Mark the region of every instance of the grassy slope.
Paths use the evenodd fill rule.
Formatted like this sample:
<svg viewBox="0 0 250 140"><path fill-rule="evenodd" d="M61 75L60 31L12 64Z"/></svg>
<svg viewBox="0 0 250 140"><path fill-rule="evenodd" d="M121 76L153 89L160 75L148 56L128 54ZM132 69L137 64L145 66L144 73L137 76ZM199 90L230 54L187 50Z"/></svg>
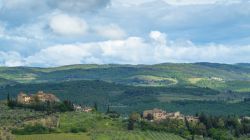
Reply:
<svg viewBox="0 0 250 140"><path fill-rule="evenodd" d="M127 131L126 128L127 124L121 119L112 119L102 114L96 113L71 112L67 112L65 113L61 113L60 116L60 124L58 128L57 127L57 132L59 132L59 134L52 134L34 135L30 135L16 136L16 140L34 140L39 139L43 140L47 139L54 140L64 140L68 139L77 140L83 139L81 140L112 140L110 139L121 140L125 139L128 140L183 140L181 137L173 134L161 132L153 132L151 131L143 132L139 130L133 131ZM78 129L83 128L88 132L75 134L70 133L70 132L72 128Z"/></svg>
<svg viewBox="0 0 250 140"><path fill-rule="evenodd" d="M46 116L46 112L40 112L36 111L36 112L32 110L28 109L10 109L7 107L5 102L0 102L0 130L2 126L7 127L19 127L24 125L25 121L32 119L37 119L44 118Z"/></svg>

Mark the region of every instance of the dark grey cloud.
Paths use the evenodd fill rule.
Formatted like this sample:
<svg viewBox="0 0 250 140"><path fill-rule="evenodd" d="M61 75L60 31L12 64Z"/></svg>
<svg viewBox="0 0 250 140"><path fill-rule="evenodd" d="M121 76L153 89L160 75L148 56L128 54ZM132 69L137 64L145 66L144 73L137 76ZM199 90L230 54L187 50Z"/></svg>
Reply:
<svg viewBox="0 0 250 140"><path fill-rule="evenodd" d="M0 11L0 21L7 23L8 23L7 25L11 27L12 26L18 26L24 23L34 21L36 18L37 17L45 13L49 10L49 8L45 2L45 1L24 0L2 0L2 5Z"/></svg>
<svg viewBox="0 0 250 140"><path fill-rule="evenodd" d="M59 10L64 12L66 13L77 14L81 14L85 12L91 12L100 10L102 8L106 7L110 2L110 0L4 0L0 1L0 21L7 22L9 26L19 26L23 24L24 23L30 22L34 22L37 18L47 13L49 13L55 10Z"/></svg>
<svg viewBox="0 0 250 140"><path fill-rule="evenodd" d="M82 12L91 11L95 11L99 9L107 6L110 2L110 0L49 0L48 3L51 8L57 8L61 10L63 10L69 12Z"/></svg>

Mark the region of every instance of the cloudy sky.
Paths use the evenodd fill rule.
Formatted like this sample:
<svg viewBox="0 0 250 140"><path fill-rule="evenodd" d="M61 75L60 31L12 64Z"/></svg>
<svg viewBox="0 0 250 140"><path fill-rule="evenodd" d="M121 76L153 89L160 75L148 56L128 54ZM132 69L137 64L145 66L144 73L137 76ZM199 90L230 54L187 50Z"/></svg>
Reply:
<svg viewBox="0 0 250 140"><path fill-rule="evenodd" d="M169 62L180 63L203 62L232 63L250 62L250 0L0 0L0 66L36 66L45 67L75 64L109 64L113 63L124 64L151 64Z"/></svg>

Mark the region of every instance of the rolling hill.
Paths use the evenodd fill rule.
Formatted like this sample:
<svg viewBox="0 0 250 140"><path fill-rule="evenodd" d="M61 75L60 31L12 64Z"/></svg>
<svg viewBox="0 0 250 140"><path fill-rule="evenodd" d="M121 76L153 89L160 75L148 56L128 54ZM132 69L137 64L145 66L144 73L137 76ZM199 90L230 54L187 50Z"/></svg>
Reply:
<svg viewBox="0 0 250 140"><path fill-rule="evenodd" d="M108 103L115 110L119 111L120 113L127 114L132 111L141 111L145 109L150 109L156 107L164 108L171 111L180 111L187 114L194 114L198 112L204 112L221 115L235 114L244 115L250 113L246 106L248 103L243 100L250 98L250 69L249 64L236 64L232 65L224 64L204 63L182 64L164 63L166 64L148 65L76 65L48 68L20 67L0 67L0 99L5 99L9 92L13 98L22 91L29 93L34 93L40 90L56 94L61 100L68 99L78 103L91 105L96 101L99 105L101 110L105 111ZM224 112L225 108L231 110L230 112Z"/></svg>
<svg viewBox="0 0 250 140"><path fill-rule="evenodd" d="M166 86L185 85L189 85L189 84L201 87L208 87L214 89L221 90L225 90L250 91L248 88L250 85L250 69L249 64L237 64L231 65L227 64L205 63L184 64L180 64L166 63L167 64L147 65L75 65L50 68L15 67L10 68L6 67L0 67L0 78L8 80L19 83L36 83L57 82L77 80L99 80L127 85L140 86ZM239 83L240 87L235 86L231 88L232 84Z"/></svg>

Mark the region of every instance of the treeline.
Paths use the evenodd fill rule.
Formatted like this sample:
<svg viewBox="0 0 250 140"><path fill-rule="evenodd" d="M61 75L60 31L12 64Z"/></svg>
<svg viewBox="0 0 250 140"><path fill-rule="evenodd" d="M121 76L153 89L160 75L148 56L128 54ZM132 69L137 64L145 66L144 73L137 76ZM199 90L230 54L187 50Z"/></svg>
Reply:
<svg viewBox="0 0 250 140"><path fill-rule="evenodd" d="M200 123L204 124L205 128L203 132L202 133L203 136L207 136L211 137L215 139L234 139L231 137L235 137L239 138L240 136L249 135L250 133L250 119L246 117L239 117L234 115L234 116L221 117L215 116L209 116L203 113L199 115Z"/></svg>
<svg viewBox="0 0 250 140"><path fill-rule="evenodd" d="M174 119L168 119L160 121L149 121L141 118L141 115L138 113L132 113L129 118L128 123L128 130L130 130L139 129L143 131L148 131L146 130L154 131L174 133L183 137L186 139L194 140L195 136L202 136L205 138L207 137L220 140L231 140L244 136L249 136L250 134L250 119L242 117L242 118L235 116L220 117L216 116L210 116L203 113L197 115L198 118L199 116L199 122L193 122L185 120L186 121Z"/></svg>

